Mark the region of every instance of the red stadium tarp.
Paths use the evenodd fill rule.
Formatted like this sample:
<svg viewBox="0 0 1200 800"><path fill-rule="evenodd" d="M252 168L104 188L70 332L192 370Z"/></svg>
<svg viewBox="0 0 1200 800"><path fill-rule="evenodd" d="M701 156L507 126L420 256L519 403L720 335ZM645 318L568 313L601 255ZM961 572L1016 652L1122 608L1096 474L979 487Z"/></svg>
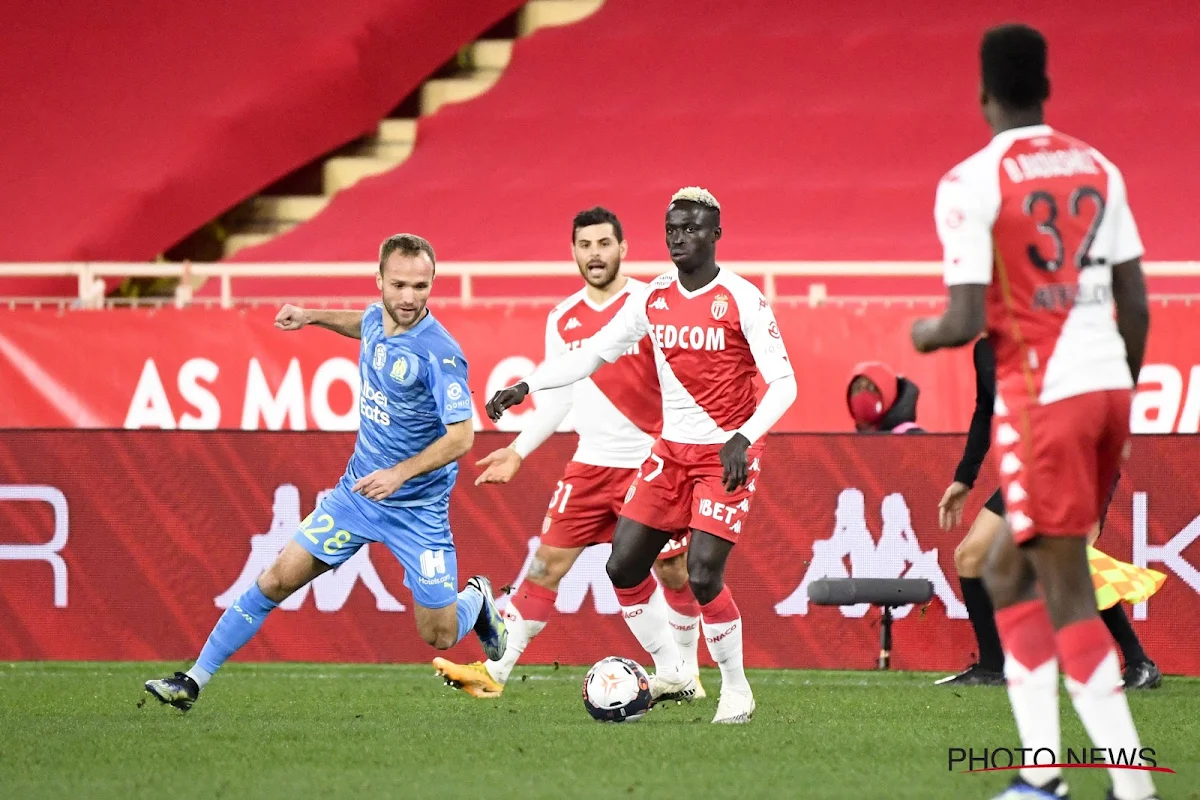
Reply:
<svg viewBox="0 0 1200 800"><path fill-rule="evenodd" d="M0 661L35 659L187 659L195 656L218 616L277 554L322 492L335 486L353 446L352 434L255 432L0 431L0 616ZM968 664L974 645L953 568L953 550L964 531L945 534L937 528L937 506L963 442L960 436L888 437L779 435L769 439L754 504L726 575L746 621L745 661L752 667L872 668L878 651L878 611L809 606L806 584L823 577L906 577L932 580L936 597L927 608L902 608L895 626L894 668L950 670ZM1200 675L1200 640L1192 634L1200 608L1200 557L1200 486L1193 466L1200 453L1198 437L1154 436L1138 442L1111 509L1099 546L1121 560L1141 562L1168 575L1162 590L1130 615L1149 654L1168 673ZM417 637L401 570L386 549L374 545L276 610L238 658L257 661L421 662L435 654ZM484 433L463 465L451 510L461 578L485 572L496 587L519 582L541 526L545 503L573 446L573 436L554 436L507 487L473 487L475 458L508 441L503 434ZM563 582L551 623L526 651L525 662L587 664L611 653L645 659L623 622L604 568L608 545L590 548ZM995 479L989 467L967 509L973 516ZM475 660L480 652L473 638L449 651L450 658Z"/></svg>
<svg viewBox="0 0 1200 800"><path fill-rule="evenodd" d="M732 260L936 259L940 254L931 215L938 178L987 142L990 134L978 108L979 41L984 29L1010 18L1039 26L1048 37L1053 94L1047 109L1049 122L1097 147L1122 168L1150 259L1181 260L1195 257L1194 206L1200 191L1200 173L1179 160L1184 136L1200 127L1200 71L1194 68L1200 37L1193 7L1181 2L1090 0L1085 15L1076 4L1004 0L823 2L692 0L686 3L609 0L590 18L516 42L511 64L492 91L421 121L421 144L405 164L338 195L322 215L259 247L240 251L234 261L356 260L369 256L368 246L403 227L429 237L444 260L546 260L563 256L571 214L598 203L615 209L624 223L633 259L663 258L662 221L670 194L687 184L708 186L723 203L723 257Z"/></svg>
<svg viewBox="0 0 1200 800"><path fill-rule="evenodd" d="M523 4L521 0L282 0L233 1L65 0L53 4L13 2L0 7L4 44L0 51L0 128L3 132L0 261L148 260L238 202L322 154L365 133L461 47Z"/></svg>
<svg viewBox="0 0 1200 800"><path fill-rule="evenodd" d="M273 328L273 309L187 310L100 312L0 311L0 427L323 429L357 429L357 343L320 329L285 334ZM916 355L908 341L912 319L939 310L941 306L873 303L849 307L777 305L778 323L798 372L799 398L775 430L782 432L831 432L852 430L843 395L854 365L869 358L886 361L921 388L917 420L930 431L965 431L973 408L975 388L969 348L933 356ZM1197 432L1200 427L1200 339L1194 335L1197 308L1182 302L1154 306L1148 358L1132 417L1137 433ZM479 429L493 429L481 409L492 392L525 376L543 358L545 308L510 306L466 308L451 306L435 311L460 342L469 361L470 381ZM500 423L505 430L518 430L531 403L507 414Z"/></svg>

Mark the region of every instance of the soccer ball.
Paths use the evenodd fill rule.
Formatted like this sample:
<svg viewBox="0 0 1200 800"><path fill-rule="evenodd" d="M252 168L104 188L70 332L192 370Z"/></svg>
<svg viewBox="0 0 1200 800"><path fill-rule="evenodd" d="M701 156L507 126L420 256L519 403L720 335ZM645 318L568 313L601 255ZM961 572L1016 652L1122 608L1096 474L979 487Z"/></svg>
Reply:
<svg viewBox="0 0 1200 800"><path fill-rule="evenodd" d="M589 671L583 682L582 693L585 708L594 719L604 722L616 722L635 721L644 716L650 708L652 700L647 673L638 663L626 658L611 656L596 663Z"/></svg>

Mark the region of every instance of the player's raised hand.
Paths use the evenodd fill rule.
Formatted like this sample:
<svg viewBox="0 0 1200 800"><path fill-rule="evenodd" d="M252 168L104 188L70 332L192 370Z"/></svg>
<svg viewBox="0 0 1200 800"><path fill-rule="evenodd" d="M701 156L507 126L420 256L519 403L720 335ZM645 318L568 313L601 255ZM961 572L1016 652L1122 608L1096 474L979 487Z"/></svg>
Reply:
<svg viewBox="0 0 1200 800"><path fill-rule="evenodd" d="M498 421L506 409L521 404L529 392L529 386L524 382L520 382L514 386L505 388L495 393L486 405L486 413L493 422Z"/></svg>
<svg viewBox="0 0 1200 800"><path fill-rule="evenodd" d="M952 530L961 523L966 499L971 488L960 482L955 481L947 488L939 505L939 523L942 530L948 532Z"/></svg>
<svg viewBox="0 0 1200 800"><path fill-rule="evenodd" d="M395 493L406 482L406 477L395 467L375 471L359 479L353 487L353 491L369 499L377 502L385 499Z"/></svg>
<svg viewBox="0 0 1200 800"><path fill-rule="evenodd" d="M275 319L275 327L287 331L291 331L298 330L306 325L311 321L307 310L303 308L289 304L285 304L280 309Z"/></svg>
<svg viewBox="0 0 1200 800"><path fill-rule="evenodd" d="M506 484L514 477L521 465L523 460L519 454L509 446L494 451L477 462L476 466L486 467L484 471L475 481L476 486L483 484Z"/></svg>
<svg viewBox="0 0 1200 800"><path fill-rule="evenodd" d="M722 481L727 492L731 492L746 483L748 476L747 456L746 451L750 444L749 440L743 435L736 432L723 446L719 452L719 456L723 469Z"/></svg>

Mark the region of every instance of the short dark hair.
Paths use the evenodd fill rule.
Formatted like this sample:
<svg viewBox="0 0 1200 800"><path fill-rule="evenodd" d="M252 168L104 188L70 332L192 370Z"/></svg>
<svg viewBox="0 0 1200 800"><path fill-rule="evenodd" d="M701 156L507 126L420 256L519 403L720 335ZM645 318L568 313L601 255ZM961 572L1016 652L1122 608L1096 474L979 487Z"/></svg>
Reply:
<svg viewBox="0 0 1200 800"><path fill-rule="evenodd" d="M1049 96L1049 80L1047 76L1047 44L1043 35L1033 28L1022 24L1010 24L994 27L985 33L981 46L981 65L983 89L1003 106L1016 110L1025 110L1040 106Z"/></svg>
<svg viewBox="0 0 1200 800"><path fill-rule="evenodd" d="M423 253L427 255L432 265L436 271L436 257L432 246L428 240L414 234L400 233L391 236L384 240L380 247L379 266L381 275L386 260L393 253L398 252L407 257L415 257Z"/></svg>
<svg viewBox="0 0 1200 800"><path fill-rule="evenodd" d="M577 213L573 219L572 242L574 242L579 229L588 226L607 223L611 225L618 242L624 242L622 226L617 216L611 211L603 207L597 206Z"/></svg>

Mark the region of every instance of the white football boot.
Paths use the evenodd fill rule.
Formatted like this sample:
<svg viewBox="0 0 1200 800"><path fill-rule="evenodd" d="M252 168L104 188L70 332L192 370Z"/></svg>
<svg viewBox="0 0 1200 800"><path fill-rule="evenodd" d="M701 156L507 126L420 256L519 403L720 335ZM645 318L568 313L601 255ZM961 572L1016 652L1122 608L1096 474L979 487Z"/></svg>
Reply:
<svg viewBox="0 0 1200 800"><path fill-rule="evenodd" d="M731 691L722 689L716 713L712 721L715 724L744 724L751 721L756 707L753 694L749 692Z"/></svg>
<svg viewBox="0 0 1200 800"><path fill-rule="evenodd" d="M663 675L656 673L649 677L649 682L652 699L652 705L673 700L679 702L692 702L697 692L698 682L696 677L685 673L679 673Z"/></svg>

